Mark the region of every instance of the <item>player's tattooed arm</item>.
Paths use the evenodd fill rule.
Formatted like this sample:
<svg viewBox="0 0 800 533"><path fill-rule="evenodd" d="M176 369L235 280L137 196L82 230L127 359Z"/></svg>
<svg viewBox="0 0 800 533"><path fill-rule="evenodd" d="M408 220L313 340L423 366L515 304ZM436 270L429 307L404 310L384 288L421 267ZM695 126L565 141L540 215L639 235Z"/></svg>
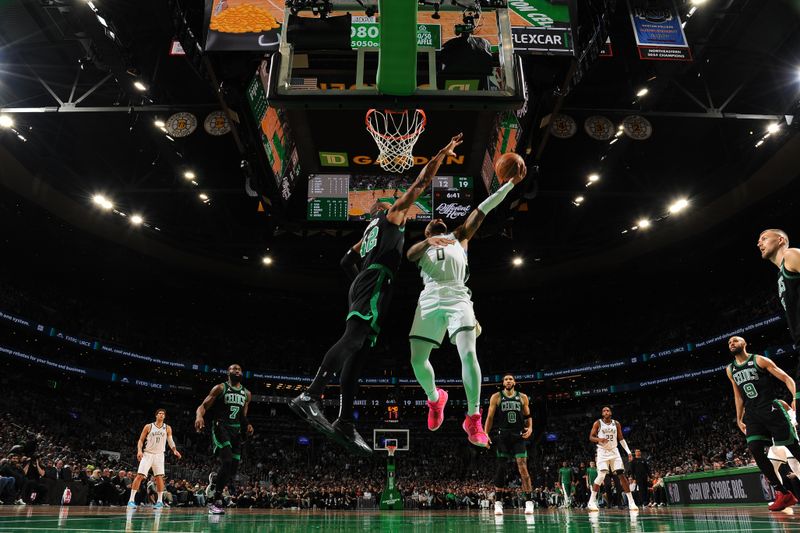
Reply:
<svg viewBox="0 0 800 533"><path fill-rule="evenodd" d="M737 424L742 433L746 434L746 426L743 422L744 407L744 403L740 393L739 389L733 379L730 367L726 368L726 373L728 377L731 382L733 388L736 411Z"/></svg>
<svg viewBox="0 0 800 533"><path fill-rule="evenodd" d="M476 208L470 214L464 224L458 227L454 232L455 237L464 245L472 238L479 228L486 216L482 211Z"/></svg>
<svg viewBox="0 0 800 533"><path fill-rule="evenodd" d="M428 188L433 178L436 174L444 160L448 156L456 156L454 149L462 143L463 134L459 133L426 164L415 181L405 192L400 198L396 200L392 206L388 211L386 217L388 221L396 225L401 225L405 222L406 212L413 204Z"/></svg>
<svg viewBox="0 0 800 533"><path fill-rule="evenodd" d="M776 378L784 383L791 394L791 398L795 399L796 391L796 384L793 378L791 377L770 359L760 355L756 357L756 364L760 367L766 370ZM794 411L795 408L795 401L793 399L791 407Z"/></svg>
<svg viewBox="0 0 800 533"><path fill-rule="evenodd" d="M149 432L150 428L150 423L144 426L137 443L137 460L141 461L143 456L143 446Z"/></svg>
<svg viewBox="0 0 800 533"><path fill-rule="evenodd" d="M216 384L211 390L207 396L196 410L195 428L197 432L201 432L205 425L204 421L204 417L208 409L212 407L217 397L218 397L222 394L223 388L222 384Z"/></svg>

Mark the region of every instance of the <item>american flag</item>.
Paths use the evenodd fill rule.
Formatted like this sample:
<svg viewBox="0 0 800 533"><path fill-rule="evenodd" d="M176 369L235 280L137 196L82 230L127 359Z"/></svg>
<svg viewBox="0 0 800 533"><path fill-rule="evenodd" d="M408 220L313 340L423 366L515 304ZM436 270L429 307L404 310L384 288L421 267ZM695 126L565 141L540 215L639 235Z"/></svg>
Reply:
<svg viewBox="0 0 800 533"><path fill-rule="evenodd" d="M291 89L304 90L314 90L318 89L317 82L317 78L290 78L289 84Z"/></svg>

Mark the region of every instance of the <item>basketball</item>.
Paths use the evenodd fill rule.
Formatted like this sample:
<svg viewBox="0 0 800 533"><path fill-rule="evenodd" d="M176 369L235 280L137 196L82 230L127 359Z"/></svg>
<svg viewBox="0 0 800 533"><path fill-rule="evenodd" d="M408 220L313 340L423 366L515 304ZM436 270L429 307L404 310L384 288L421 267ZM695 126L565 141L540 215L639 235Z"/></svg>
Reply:
<svg viewBox="0 0 800 533"><path fill-rule="evenodd" d="M504 183L516 175L518 170L518 165L524 165L524 161L521 156L513 152L502 154L495 164L495 172L500 183Z"/></svg>

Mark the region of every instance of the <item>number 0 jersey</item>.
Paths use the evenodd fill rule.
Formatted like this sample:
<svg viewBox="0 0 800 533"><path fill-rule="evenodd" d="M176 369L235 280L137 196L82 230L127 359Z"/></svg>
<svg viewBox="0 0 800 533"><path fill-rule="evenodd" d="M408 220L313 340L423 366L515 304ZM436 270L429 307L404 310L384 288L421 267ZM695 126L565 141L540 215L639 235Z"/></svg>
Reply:
<svg viewBox="0 0 800 533"><path fill-rule="evenodd" d="M761 409L772 410L772 401L779 397L774 385L775 380L766 369L761 368L757 363L756 354L750 354L747 360L740 365L734 360L729 366L732 378L738 389L744 402L745 412L749 409Z"/></svg>
<svg viewBox="0 0 800 533"><path fill-rule="evenodd" d="M500 400L498 408L499 412L497 427L501 432L522 432L524 425L522 402L520 393L516 390L511 397L505 395L504 391L500 391Z"/></svg>
<svg viewBox="0 0 800 533"><path fill-rule="evenodd" d="M244 415L243 411L247 400L248 391L242 384L235 388L227 382L222 383L223 391L216 401L213 407L213 419L230 426L240 426Z"/></svg>

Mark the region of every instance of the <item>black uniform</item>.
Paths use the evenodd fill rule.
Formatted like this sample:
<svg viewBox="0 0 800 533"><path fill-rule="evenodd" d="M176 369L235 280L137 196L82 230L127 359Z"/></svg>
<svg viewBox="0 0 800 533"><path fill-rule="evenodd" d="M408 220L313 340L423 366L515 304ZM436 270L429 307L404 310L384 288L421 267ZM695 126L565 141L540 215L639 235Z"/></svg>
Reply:
<svg viewBox="0 0 800 533"><path fill-rule="evenodd" d="M779 297L786 314L788 326L792 337L795 349L800 351L800 273L795 273L787 271L782 261L778 281L778 287Z"/></svg>
<svg viewBox="0 0 800 533"><path fill-rule="evenodd" d="M213 451L216 455L223 448L230 446L233 460L241 460L242 436L246 429L241 426L244 419L244 409L249 391L242 385L237 388L232 387L228 382L224 382L222 393L212 407L211 411L212 417L212 441Z"/></svg>
<svg viewBox="0 0 800 533"><path fill-rule="evenodd" d="M382 211L370 222L364 233L360 250L362 261L361 270L351 284L348 297L349 303L349 312L346 319L357 317L368 322L372 330L370 337L371 346L375 345L380 330L382 318L388 308L392 292L392 281L401 263L404 244L404 226L397 226L386 219L387 211Z"/></svg>
<svg viewBox="0 0 800 533"><path fill-rule="evenodd" d="M755 354L751 354L743 364L739 365L735 359L729 366L733 380L739 390L744 402L744 414L743 421L746 426L746 434L747 442L758 441L769 441L774 440L774 445L785 446L799 442L797 434L788 414L781 403L775 399L779 396L775 388L775 380L768 371L758 366Z"/></svg>
<svg viewBox="0 0 800 533"><path fill-rule="evenodd" d="M496 426L498 434L493 441L497 446L497 457L504 457L527 458L527 451L524 440L521 435L524 430L524 419L521 395L517 390L512 397L508 397L501 390L497 416L498 422Z"/></svg>

